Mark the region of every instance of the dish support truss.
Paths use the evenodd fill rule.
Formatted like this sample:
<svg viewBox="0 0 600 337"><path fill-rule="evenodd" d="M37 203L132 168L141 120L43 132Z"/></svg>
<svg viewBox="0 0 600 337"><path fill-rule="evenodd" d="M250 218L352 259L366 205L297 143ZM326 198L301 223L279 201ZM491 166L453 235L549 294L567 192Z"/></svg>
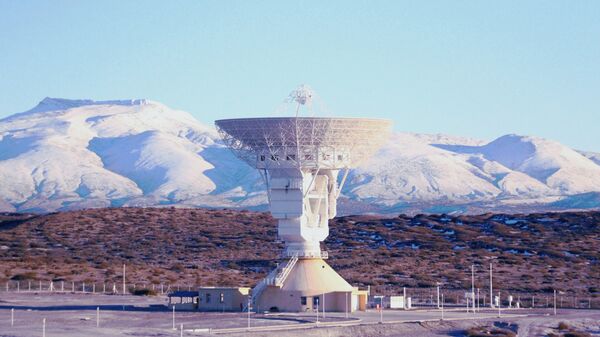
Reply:
<svg viewBox="0 0 600 337"><path fill-rule="evenodd" d="M285 118L255 118L220 120L215 123L224 142L240 158L260 171L267 186L271 214L278 220L278 232L280 239L284 241L286 246L284 255L302 258L321 258L325 255L320 249L320 243L329 235L328 220L336 216L337 208L337 199L350 169L366 161L388 138L391 127L390 121L376 119L287 117ZM338 185L338 173L344 171L342 181Z"/></svg>

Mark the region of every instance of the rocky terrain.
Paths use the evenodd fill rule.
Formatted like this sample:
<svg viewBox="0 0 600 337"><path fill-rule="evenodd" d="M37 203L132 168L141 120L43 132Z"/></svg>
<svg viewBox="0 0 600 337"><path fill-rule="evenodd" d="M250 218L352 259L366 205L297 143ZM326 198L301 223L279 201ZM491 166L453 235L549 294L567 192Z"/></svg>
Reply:
<svg viewBox="0 0 600 337"><path fill-rule="evenodd" d="M427 215L386 217L365 215L341 217L331 221L331 232L322 249L329 251L329 263L352 284L363 286L369 285L382 292L398 292L403 286L430 290L439 281L445 289L465 289L470 287L470 265L475 264L477 286L485 290L488 285L488 265L494 263L495 289L528 292L552 293L553 289L589 297L600 297L600 212L573 212L569 213L463 215L459 216ZM192 285L253 285L273 267L283 244L277 242L276 224L269 214L245 211L162 208L108 208L56 213L43 215L4 213L0 216L0 280L56 280L98 282L120 282L122 264L127 264L128 282Z"/></svg>

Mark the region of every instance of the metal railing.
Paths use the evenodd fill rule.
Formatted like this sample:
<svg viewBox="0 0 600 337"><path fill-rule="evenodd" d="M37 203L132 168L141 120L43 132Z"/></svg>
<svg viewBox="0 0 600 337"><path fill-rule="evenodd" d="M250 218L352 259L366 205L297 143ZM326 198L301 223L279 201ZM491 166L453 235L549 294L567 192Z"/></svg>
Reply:
<svg viewBox="0 0 600 337"><path fill-rule="evenodd" d="M298 260L298 255L294 254L287 262L274 279L274 285L279 287L283 286L283 284Z"/></svg>
<svg viewBox="0 0 600 337"><path fill-rule="evenodd" d="M295 251L291 252L285 251L281 254L281 258L293 258L291 257L295 256L298 258L317 258L328 259L328 252L326 251L314 252L301 252Z"/></svg>

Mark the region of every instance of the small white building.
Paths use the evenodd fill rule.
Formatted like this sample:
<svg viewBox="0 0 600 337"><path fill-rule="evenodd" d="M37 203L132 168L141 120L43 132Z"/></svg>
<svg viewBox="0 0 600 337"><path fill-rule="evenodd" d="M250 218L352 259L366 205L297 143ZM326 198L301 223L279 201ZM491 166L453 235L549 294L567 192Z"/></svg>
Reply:
<svg viewBox="0 0 600 337"><path fill-rule="evenodd" d="M412 302L410 297L405 298L404 296L390 296L390 308L393 309L403 309L407 310L412 308Z"/></svg>
<svg viewBox="0 0 600 337"><path fill-rule="evenodd" d="M176 310L183 311L242 311L245 307L248 301L248 296L251 289L247 287L202 287L197 291L176 291L168 294L168 308L175 307Z"/></svg>
<svg viewBox="0 0 600 337"><path fill-rule="evenodd" d="M250 290L250 287L203 287L199 289L199 303L198 310L203 311L243 311L248 302L248 298Z"/></svg>

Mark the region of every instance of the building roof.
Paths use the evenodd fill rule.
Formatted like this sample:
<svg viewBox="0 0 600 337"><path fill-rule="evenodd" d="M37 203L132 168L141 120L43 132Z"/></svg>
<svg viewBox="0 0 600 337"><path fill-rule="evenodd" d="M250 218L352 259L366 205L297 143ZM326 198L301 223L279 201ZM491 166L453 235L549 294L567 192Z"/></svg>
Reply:
<svg viewBox="0 0 600 337"><path fill-rule="evenodd" d="M168 297L198 297L199 295L198 291L194 291L178 290L180 291L175 291L168 294Z"/></svg>
<svg viewBox="0 0 600 337"><path fill-rule="evenodd" d="M200 290L239 290L243 290L250 289L250 287L229 287L225 286L221 287L217 286L203 286L205 287L200 287Z"/></svg>

